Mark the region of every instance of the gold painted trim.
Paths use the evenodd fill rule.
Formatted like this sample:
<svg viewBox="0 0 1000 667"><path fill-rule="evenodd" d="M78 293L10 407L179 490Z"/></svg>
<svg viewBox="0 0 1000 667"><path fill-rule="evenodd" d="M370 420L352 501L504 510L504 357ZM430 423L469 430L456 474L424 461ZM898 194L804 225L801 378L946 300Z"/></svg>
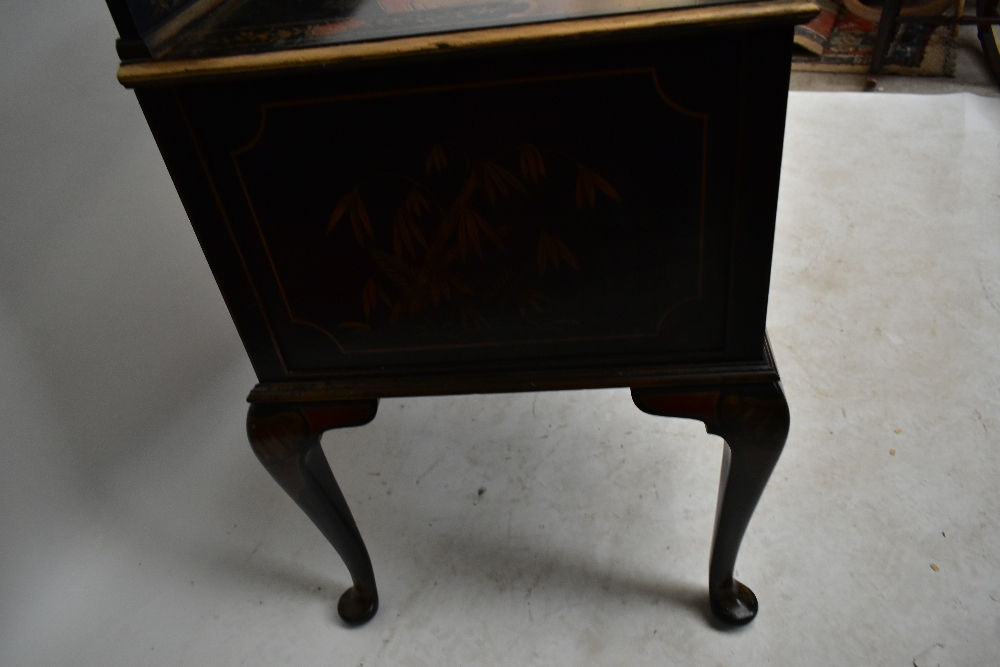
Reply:
<svg viewBox="0 0 1000 667"><path fill-rule="evenodd" d="M567 20L365 42L199 59L153 61L123 64L118 69L118 79L125 87L255 73L323 67L327 65L428 54L447 50L470 49L504 45L515 46L572 38L594 37L632 31L691 26L720 26L771 21L802 22L811 18L819 11L813 0L773 0L766 2L673 10L594 18Z"/></svg>

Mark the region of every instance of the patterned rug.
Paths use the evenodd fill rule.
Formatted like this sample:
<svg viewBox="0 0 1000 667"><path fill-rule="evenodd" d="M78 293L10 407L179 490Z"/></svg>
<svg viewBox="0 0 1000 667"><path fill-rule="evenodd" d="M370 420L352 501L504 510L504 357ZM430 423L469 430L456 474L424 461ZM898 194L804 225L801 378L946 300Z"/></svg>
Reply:
<svg viewBox="0 0 1000 667"><path fill-rule="evenodd" d="M875 23L855 16L839 5L829 0L818 0L822 11L813 21L795 28L795 52L792 69L796 71L850 73L867 74L873 51L877 28ZM954 76L955 46L949 27L908 23L901 26L884 61L883 72L889 74L928 76Z"/></svg>

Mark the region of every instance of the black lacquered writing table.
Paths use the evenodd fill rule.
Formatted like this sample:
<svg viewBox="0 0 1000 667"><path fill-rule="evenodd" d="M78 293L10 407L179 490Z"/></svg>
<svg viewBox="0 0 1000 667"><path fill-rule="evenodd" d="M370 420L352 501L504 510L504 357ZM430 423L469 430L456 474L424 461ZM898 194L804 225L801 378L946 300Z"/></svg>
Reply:
<svg viewBox="0 0 1000 667"><path fill-rule="evenodd" d="M788 0L761 3L520 0L484 2L387 0L354 2L181 1L160 16L141 0L109 1L121 35L119 79L135 91L258 376L249 397L248 434L257 457L337 549L355 581L338 605L346 622L363 623L377 611L378 595L369 555L318 442L323 431L373 420L380 397L630 386L637 408L653 414L699 419L726 443L708 586L714 614L731 623L746 623L757 613L757 597L731 575L742 536L786 439L789 413L764 332L793 28L816 13L813 3Z"/></svg>

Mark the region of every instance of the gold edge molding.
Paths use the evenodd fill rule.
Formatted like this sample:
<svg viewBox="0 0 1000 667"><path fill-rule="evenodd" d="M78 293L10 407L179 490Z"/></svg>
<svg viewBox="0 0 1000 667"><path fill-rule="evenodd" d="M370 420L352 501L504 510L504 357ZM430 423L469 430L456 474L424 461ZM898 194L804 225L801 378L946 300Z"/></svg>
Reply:
<svg viewBox="0 0 1000 667"><path fill-rule="evenodd" d="M594 18L567 20L373 41L250 54L198 59L153 61L121 64L118 71L118 81L127 87L145 84L165 83L214 77L324 66L330 64L415 55L451 50L531 43L565 38L595 36L634 30L700 25L723 25L753 22L769 19L804 20L815 15L819 7L811 0L778 0L746 4L703 7Z"/></svg>

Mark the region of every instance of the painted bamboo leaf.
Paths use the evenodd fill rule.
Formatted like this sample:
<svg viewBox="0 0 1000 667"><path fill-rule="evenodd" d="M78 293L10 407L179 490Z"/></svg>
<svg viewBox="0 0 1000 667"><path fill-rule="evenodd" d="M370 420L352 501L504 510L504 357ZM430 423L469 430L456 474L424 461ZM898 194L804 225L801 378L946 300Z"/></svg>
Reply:
<svg viewBox="0 0 1000 667"><path fill-rule="evenodd" d="M408 221L408 231L412 238L418 242L422 248L427 249L427 242L420 228L414 219L410 218Z"/></svg>
<svg viewBox="0 0 1000 667"><path fill-rule="evenodd" d="M427 245L425 237L416 222L406 209L401 209L397 215L397 220L393 227L392 234L394 255L402 259L404 247L410 257L416 258L416 247L414 241L426 250Z"/></svg>
<svg viewBox="0 0 1000 667"><path fill-rule="evenodd" d="M465 258L470 246L476 252L477 256L482 257L482 248L479 240L478 231L478 224L476 220L477 215L474 211L466 210L462 215L461 221L458 226L458 241L459 257Z"/></svg>
<svg viewBox="0 0 1000 667"><path fill-rule="evenodd" d="M368 214L360 195L355 189L355 197L349 212L352 229L357 240L360 245L364 247L364 235L366 234L373 239L374 235Z"/></svg>
<svg viewBox="0 0 1000 667"><path fill-rule="evenodd" d="M496 202L498 194L504 198L509 198L512 190L526 195L526 190L521 182L505 168L492 162L480 162L478 167L487 196L491 203Z"/></svg>
<svg viewBox="0 0 1000 667"><path fill-rule="evenodd" d="M431 301L434 306L439 306L442 300L450 301L452 297L452 291L463 294L472 294L472 289L454 273L446 268L444 268L430 276L429 284Z"/></svg>
<svg viewBox="0 0 1000 667"><path fill-rule="evenodd" d="M444 271L444 277L450 287L459 293L469 295L473 293L473 290L457 275L449 271Z"/></svg>
<svg viewBox="0 0 1000 667"><path fill-rule="evenodd" d="M355 192L352 191L341 198L331 215L326 229L327 233L331 232L336 225L351 206Z"/></svg>
<svg viewBox="0 0 1000 667"><path fill-rule="evenodd" d="M374 278L370 278L366 284L362 291L363 312L366 321L370 320L370 315L375 312L379 300L383 301L386 305L391 307L392 304L388 296L376 282Z"/></svg>
<svg viewBox="0 0 1000 667"><path fill-rule="evenodd" d="M404 201L404 210L418 219L422 212L430 210L430 204L427 198L418 186L414 186L407 195Z"/></svg>
<svg viewBox="0 0 1000 667"><path fill-rule="evenodd" d="M503 250L503 244L497 231L484 217L474 210L468 209L463 213L459 229L458 243L459 247L459 257L465 258L469 244L478 256L482 259L482 245L480 239L480 232L498 249Z"/></svg>
<svg viewBox="0 0 1000 667"><path fill-rule="evenodd" d="M412 240L409 235L407 221L408 216L405 211L401 210L398 214L396 223L393 227L392 233L393 251L397 259L402 259L404 246L411 256L415 256L415 251Z"/></svg>
<svg viewBox="0 0 1000 667"><path fill-rule="evenodd" d="M406 290L415 282L416 276L416 270L406 261L391 254L373 248L372 256L382 273L397 287L402 290Z"/></svg>
<svg viewBox="0 0 1000 667"><path fill-rule="evenodd" d="M559 239L544 230L540 233L537 252L537 263L539 275L544 275L545 268L550 263L557 268L560 264L563 261L574 269L579 270L579 265L576 259L568 247Z"/></svg>
<svg viewBox="0 0 1000 667"><path fill-rule="evenodd" d="M575 196L578 209L583 209L585 205L595 209L597 190L616 201L621 201L619 194L608 181L595 172L580 164L577 164L577 175Z"/></svg>
<svg viewBox="0 0 1000 667"><path fill-rule="evenodd" d="M529 307L536 312L542 312L543 308L542 303L546 298L539 292L528 288L524 288L517 291L515 297L519 310L522 315L526 314Z"/></svg>
<svg viewBox="0 0 1000 667"><path fill-rule="evenodd" d="M341 198L330 217L327 227L327 233L331 232L340 220L347 214L355 237L362 247L365 243L365 234L370 238L375 238L367 211L362 200L359 190L356 188Z"/></svg>
<svg viewBox="0 0 1000 667"><path fill-rule="evenodd" d="M426 173L430 173L432 169L439 171L441 171L445 169L447 165L447 158L442 144L435 144L430 150L425 162Z"/></svg>
<svg viewBox="0 0 1000 667"><path fill-rule="evenodd" d="M522 175L537 184L546 176L544 161L541 153L538 148L530 144L522 144L520 148L520 164Z"/></svg>
<svg viewBox="0 0 1000 667"><path fill-rule="evenodd" d="M594 180L599 190L615 201L620 202L621 200L620 196L609 182L598 174L592 172Z"/></svg>
<svg viewBox="0 0 1000 667"><path fill-rule="evenodd" d="M502 251L504 250L504 247L498 231L482 216L477 213L470 211L474 218L475 222L478 226L479 230L493 243L495 247Z"/></svg>

